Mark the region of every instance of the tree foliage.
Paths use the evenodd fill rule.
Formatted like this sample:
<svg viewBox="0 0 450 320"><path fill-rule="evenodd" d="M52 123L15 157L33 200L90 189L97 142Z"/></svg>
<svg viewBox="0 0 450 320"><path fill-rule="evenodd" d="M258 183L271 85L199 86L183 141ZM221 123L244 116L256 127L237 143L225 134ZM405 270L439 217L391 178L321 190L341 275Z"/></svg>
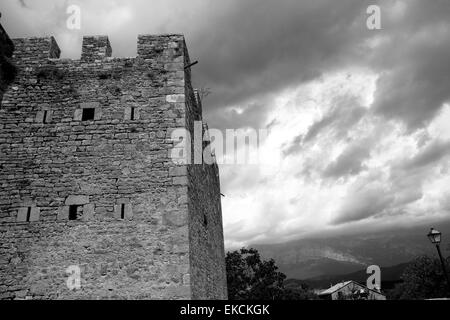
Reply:
<svg viewBox="0 0 450 320"><path fill-rule="evenodd" d="M17 67L7 58L0 54L0 82L5 82L5 84L9 84L13 82L15 79L17 75Z"/></svg>
<svg viewBox="0 0 450 320"><path fill-rule="evenodd" d="M395 287L395 288L390 294L390 299L404 299L408 300L419 299L426 299L450 297L450 294L440 260L426 256L420 256L414 260L411 264L407 266L401 278L402 278L403 282ZM446 264L447 270L449 270L449 259L447 259Z"/></svg>
<svg viewBox="0 0 450 320"><path fill-rule="evenodd" d="M226 256L227 281L228 289L228 298L234 300L290 300L307 299L313 297L303 288L289 289L284 287L284 281L287 277L282 273L277 271L278 269L273 259L266 261L261 260L259 252L255 249L249 249L243 248L238 251L228 252Z"/></svg>

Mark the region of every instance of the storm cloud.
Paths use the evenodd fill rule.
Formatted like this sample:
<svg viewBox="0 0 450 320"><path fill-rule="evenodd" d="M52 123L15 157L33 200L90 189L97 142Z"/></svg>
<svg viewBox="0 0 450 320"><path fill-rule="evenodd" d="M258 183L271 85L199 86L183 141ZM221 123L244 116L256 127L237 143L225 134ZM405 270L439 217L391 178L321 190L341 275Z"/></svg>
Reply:
<svg viewBox="0 0 450 320"><path fill-rule="evenodd" d="M319 232L325 229L379 224L383 226L407 220L412 223L425 216L430 219L442 218L448 208L444 187L450 185L449 153L450 147L450 18L449 0L381 0L376 2L381 8L381 30L369 30L366 25L367 8L374 1L364 0L234 0L224 1L202 0L183 1L179 0L129 0L69 1L82 7L82 30L68 30L65 25L68 1L34 0L3 0L2 5L2 24L12 37L55 35L64 57L79 58L82 35L107 34L110 38L114 56L135 56L137 34L178 33L185 34L191 58L200 62L193 69L194 85L199 88L210 88L211 92L203 101L204 115L211 129L270 128L269 137L262 147L268 156L280 156L281 163L273 166L221 166L225 234L228 245L280 241L293 235L301 236L306 229Z"/></svg>

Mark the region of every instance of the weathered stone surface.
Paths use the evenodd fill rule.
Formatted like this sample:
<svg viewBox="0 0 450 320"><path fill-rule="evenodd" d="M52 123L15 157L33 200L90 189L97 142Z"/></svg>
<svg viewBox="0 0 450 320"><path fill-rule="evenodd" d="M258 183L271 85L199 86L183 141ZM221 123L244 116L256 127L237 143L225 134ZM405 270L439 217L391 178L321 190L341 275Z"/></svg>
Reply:
<svg viewBox="0 0 450 320"><path fill-rule="evenodd" d="M97 108L101 105L100 104L99 102L84 102L80 103L80 109L87 108Z"/></svg>
<svg viewBox="0 0 450 320"><path fill-rule="evenodd" d="M211 165L204 164L188 166L188 198L190 238L189 247L191 255L191 262L190 279L192 294L194 299L205 299L212 295L227 296L226 275L224 262L224 246L219 175L217 164ZM208 242L208 246L203 245Z"/></svg>
<svg viewBox="0 0 450 320"><path fill-rule="evenodd" d="M86 221L90 220L94 218L95 210L95 205L93 204L87 204L89 205L85 205L84 208L83 217L82 217L84 221Z"/></svg>
<svg viewBox="0 0 450 320"><path fill-rule="evenodd" d="M84 36L82 44L82 54L81 59L87 61L91 61L89 62L101 60L107 57L111 57L112 49L109 40L107 36Z"/></svg>
<svg viewBox="0 0 450 320"><path fill-rule="evenodd" d="M166 96L166 101L170 103L176 103L185 102L185 98L184 94L176 94L174 95L170 95Z"/></svg>
<svg viewBox="0 0 450 320"><path fill-rule="evenodd" d="M66 205L84 205L89 203L89 196L81 195L82 196L76 195L71 195L66 199L65 204Z"/></svg>
<svg viewBox="0 0 450 320"><path fill-rule="evenodd" d="M125 203L123 199L122 202L114 207L114 217L117 219L122 219L122 204L123 206L123 219L130 220L132 219L133 214L132 205L129 203Z"/></svg>
<svg viewBox="0 0 450 320"><path fill-rule="evenodd" d="M163 223L164 225L180 227L188 224L188 214L187 212L169 211L170 212L166 212L163 216Z"/></svg>
<svg viewBox="0 0 450 320"><path fill-rule="evenodd" d="M187 176L181 176L179 177L174 177L173 180L173 184L176 185L186 185L188 184L188 180Z"/></svg>
<svg viewBox="0 0 450 320"><path fill-rule="evenodd" d="M33 207L23 207L18 209L17 218L16 222L34 222L39 221L39 218L40 212L39 208Z"/></svg>
<svg viewBox="0 0 450 320"><path fill-rule="evenodd" d="M168 138L172 130L184 128L192 132L194 120L201 120L201 110L191 85L190 70L183 70L189 59L183 35L146 36L138 36L138 56L134 58L111 58L111 48L106 37L84 37L81 60L59 60L59 48L53 38L30 38L13 40L16 48L12 61L19 69L19 75L5 93L0 110L0 247L0 298L5 299L203 299L226 298L225 269L218 172L217 165L176 165L169 156L174 143ZM69 290L67 268L74 265L81 268L81 290ZM94 120L82 121L85 108L95 108ZM30 222L17 222L28 216L30 206ZM204 225L203 213L208 214L208 226ZM69 220L71 209L77 220ZM135 112L135 119L131 121L131 107Z"/></svg>
<svg viewBox="0 0 450 320"><path fill-rule="evenodd" d="M169 168L169 176L187 176L187 166L180 166L182 165L174 167Z"/></svg>

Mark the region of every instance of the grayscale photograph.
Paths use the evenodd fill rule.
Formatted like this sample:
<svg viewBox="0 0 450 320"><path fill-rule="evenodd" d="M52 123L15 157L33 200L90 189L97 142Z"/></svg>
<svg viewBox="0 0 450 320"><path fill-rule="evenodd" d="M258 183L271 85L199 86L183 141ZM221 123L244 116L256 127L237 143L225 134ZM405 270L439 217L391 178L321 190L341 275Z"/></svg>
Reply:
<svg viewBox="0 0 450 320"><path fill-rule="evenodd" d="M61 300L144 300L156 308L169 300L165 307L168 319L220 319L239 316L270 319L281 318L281 310L295 309L311 300L325 306L332 300L372 300L371 306L402 300L450 300L450 0L128 0L0 0L0 300Z"/></svg>

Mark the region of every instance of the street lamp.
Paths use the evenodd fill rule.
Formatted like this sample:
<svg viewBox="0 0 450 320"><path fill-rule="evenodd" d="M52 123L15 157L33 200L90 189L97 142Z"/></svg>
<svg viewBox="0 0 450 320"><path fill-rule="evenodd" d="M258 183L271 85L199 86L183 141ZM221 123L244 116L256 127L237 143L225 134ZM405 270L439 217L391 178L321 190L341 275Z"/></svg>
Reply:
<svg viewBox="0 0 450 320"><path fill-rule="evenodd" d="M439 246L439 245L441 241L441 232L438 231L433 228L431 228L431 229L427 236L430 240L432 244L435 244ZM439 251L440 253L440 250ZM441 257L441 254L440 255Z"/></svg>
<svg viewBox="0 0 450 320"><path fill-rule="evenodd" d="M450 293L450 279L448 274L446 268L442 254L440 248L441 236L441 232L438 231L433 228L431 228L431 229L427 236L433 245L435 243L438 253L442 266L443 272L446 278L448 286Z"/></svg>

